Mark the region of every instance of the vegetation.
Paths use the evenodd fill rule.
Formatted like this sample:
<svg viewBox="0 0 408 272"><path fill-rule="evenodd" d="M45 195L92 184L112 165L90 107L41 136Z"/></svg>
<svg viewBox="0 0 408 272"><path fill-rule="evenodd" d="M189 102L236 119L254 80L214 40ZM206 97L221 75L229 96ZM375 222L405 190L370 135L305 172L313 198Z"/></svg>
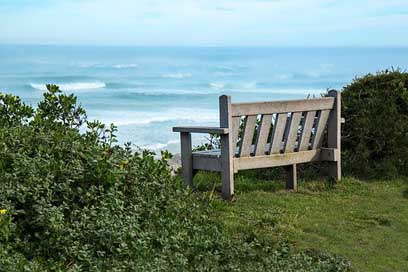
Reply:
<svg viewBox="0 0 408 272"><path fill-rule="evenodd" d="M133 152L129 143L122 147L116 145L115 126L107 127L97 121L87 122L85 110L77 103L75 96L62 94L56 85L48 85L46 94L36 109L23 104L17 96L0 94L0 271L179 271L183 270L274 271L350 271L350 262L334 255L297 250L283 240L269 240L250 232L237 236L230 232L213 214L213 200L205 195L193 195L181 185L179 179L171 176L166 161L169 153L162 153L162 160L155 160L152 152L145 151Z"/></svg>
<svg viewBox="0 0 408 272"><path fill-rule="evenodd" d="M170 154L164 151L160 160L154 158L154 153L144 150L132 150L130 142L122 146L116 145L116 127L112 125L108 127L97 121L87 121L85 110L78 104L75 96L62 94L56 85L48 85L43 99L36 108L24 104L17 96L0 94L0 271L266 271L350 271L353 267L362 271L408 270L408 185L404 178L408 173L408 74L398 71L386 71L358 78L343 89L343 116L347 119L343 129L344 168L347 175L374 178L378 181L366 182L347 177L338 185L322 180L317 181L314 167L300 168L301 182L297 193L287 193L282 182L270 182L282 178L282 168L241 172L236 178L236 201L232 203L223 202L215 192L220 188L219 175L199 172L195 180L199 192L191 192L181 184L180 178L171 176L167 163ZM218 135L211 135L209 144L196 149L210 149L219 146ZM386 179L397 176L401 179Z"/></svg>
<svg viewBox="0 0 408 272"><path fill-rule="evenodd" d="M408 271L408 184L406 180L381 180L366 182L351 178L345 178L336 186L324 180L301 179L299 183L299 190L295 193L285 191L285 182L266 176L261 176L253 171L243 172L235 178L236 200L232 203L227 203L219 198L213 200L214 214L214 220L222 222L229 235L238 239L251 235L262 241L273 243L277 241L287 241L301 251L317 254L321 257L322 252L329 252L343 256L350 260L356 270L361 271ZM201 172L196 177L195 181L198 187L199 194L211 195L216 196L212 191L220 189L219 175Z"/></svg>
<svg viewBox="0 0 408 272"><path fill-rule="evenodd" d="M344 150L343 159L346 170L351 174L362 177L392 177L404 175L408 176L408 73L392 70L385 70L374 75L370 74L356 79L342 90L343 116L347 119L343 129L342 145Z"/></svg>

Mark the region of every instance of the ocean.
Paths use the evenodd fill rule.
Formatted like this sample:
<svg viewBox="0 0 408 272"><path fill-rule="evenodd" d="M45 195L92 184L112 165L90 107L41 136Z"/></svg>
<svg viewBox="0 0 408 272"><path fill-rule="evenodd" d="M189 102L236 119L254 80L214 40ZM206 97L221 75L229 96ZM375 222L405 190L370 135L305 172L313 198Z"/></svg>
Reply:
<svg viewBox="0 0 408 272"><path fill-rule="evenodd" d="M115 123L118 127L118 139L120 144L130 141L137 147L149 149L157 152L163 148L173 152L179 152L179 135L172 132L171 127L179 125L218 125L218 96L224 94L231 95L234 102L292 99L304 98L308 96L319 96L328 89L340 89L351 82L355 77L385 69L398 68L405 70L408 66L408 48L267 48L169 47L120 47L74 46L0 45L0 91L18 95L27 103L35 106L41 98L47 83L58 84L64 92L75 94L81 104L87 111L89 119L98 119L106 124ZM206 135L195 135L193 141L195 145L206 142Z"/></svg>

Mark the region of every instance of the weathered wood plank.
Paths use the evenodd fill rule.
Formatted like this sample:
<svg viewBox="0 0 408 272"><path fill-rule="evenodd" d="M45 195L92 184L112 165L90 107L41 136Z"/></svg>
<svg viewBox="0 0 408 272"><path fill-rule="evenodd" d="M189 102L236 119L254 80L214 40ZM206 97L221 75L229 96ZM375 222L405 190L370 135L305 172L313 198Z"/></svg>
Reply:
<svg viewBox="0 0 408 272"><path fill-rule="evenodd" d="M239 133L240 131L241 117L235 117L233 118L232 119L232 136L233 134L232 142L233 148L235 153L238 143Z"/></svg>
<svg viewBox="0 0 408 272"><path fill-rule="evenodd" d="M222 193L222 197L227 200L233 199L234 191L234 168L233 161L235 150L233 143L233 137L232 132L228 134L222 134L220 144L221 142L221 167ZM219 99L220 125L221 128L226 128L228 129L232 128L231 100L230 96L222 95Z"/></svg>
<svg viewBox="0 0 408 272"><path fill-rule="evenodd" d="M303 151L308 150L310 142L311 134L313 127L314 122L316 114L316 111L308 111L310 112L306 112L302 131L300 139L300 142L298 146L298 151Z"/></svg>
<svg viewBox="0 0 408 272"><path fill-rule="evenodd" d="M187 127L173 127L173 132L180 132L199 133L205 133L222 134L226 134L229 132L228 128L213 127L195 126L191 126Z"/></svg>
<svg viewBox="0 0 408 272"><path fill-rule="evenodd" d="M318 110L329 110L333 108L334 102L334 98L330 97L326 97L324 98L314 99L292 100L284 101L266 102L244 103L238 103L232 104L232 117L247 115L268 114L278 113L295 112L300 112Z"/></svg>
<svg viewBox="0 0 408 272"><path fill-rule="evenodd" d="M234 167L240 170L251 169L264 168L289 165L315 161L319 160L320 156L320 148L315 150L303 151L297 152L278 154L251 157L235 158L234 161Z"/></svg>
<svg viewBox="0 0 408 272"><path fill-rule="evenodd" d="M324 150L318 149L288 153L278 154L259 156L250 157L234 158L234 167L236 171L250 169L265 168L303 163L322 160L328 160L335 157L329 153L335 154L333 153L337 152L332 149L325 148ZM321 154L324 153L324 155Z"/></svg>
<svg viewBox="0 0 408 272"><path fill-rule="evenodd" d="M295 144L302 115L302 112L295 112L293 113L292 113L288 127L289 127L289 129L284 141L284 153L289 152L293 152L295 149Z"/></svg>
<svg viewBox="0 0 408 272"><path fill-rule="evenodd" d="M255 156L264 155L265 155L266 148L265 148L267 143L272 120L272 115L262 115L260 125L258 129L257 134L255 148Z"/></svg>
<svg viewBox="0 0 408 272"><path fill-rule="evenodd" d="M191 187L193 187L193 172L192 153L192 149L191 134L187 132L182 132L181 134L180 132L181 148L182 173L183 179L185 184Z"/></svg>
<svg viewBox="0 0 408 272"><path fill-rule="evenodd" d="M220 158L221 156L221 150L219 149L212 149L214 150L197 151L193 152L193 156L195 157L199 156L200 157L207 157L214 158L212 157Z"/></svg>
<svg viewBox="0 0 408 272"><path fill-rule="evenodd" d="M312 142L312 149L316 149L320 147L322 143L323 139L324 132L326 127L328 118L330 113L330 110L322 110L319 115L315 131Z"/></svg>
<svg viewBox="0 0 408 272"><path fill-rule="evenodd" d="M280 153L282 140L286 125L288 116L287 117L287 113L279 113L281 114L277 114L273 130L272 135L270 150L269 154L275 154Z"/></svg>
<svg viewBox="0 0 408 272"><path fill-rule="evenodd" d="M336 157L336 162L330 164L329 169L329 174L337 181L341 179L341 125L342 121L341 114L341 94L339 91L331 90L328 95L335 98L335 102L333 110L331 111L328 123L328 148L335 148L337 152Z"/></svg>
<svg viewBox="0 0 408 272"><path fill-rule="evenodd" d="M251 115L246 117L244 126L243 130L242 143L241 147L239 151L239 157L243 157L250 156L251 152L252 143L255 131L255 128L257 120L257 116L255 115Z"/></svg>
<svg viewBox="0 0 408 272"><path fill-rule="evenodd" d="M196 156L196 154L193 154L193 168L199 170L215 171L220 172L222 168L221 167L221 159L216 157L212 157Z"/></svg>

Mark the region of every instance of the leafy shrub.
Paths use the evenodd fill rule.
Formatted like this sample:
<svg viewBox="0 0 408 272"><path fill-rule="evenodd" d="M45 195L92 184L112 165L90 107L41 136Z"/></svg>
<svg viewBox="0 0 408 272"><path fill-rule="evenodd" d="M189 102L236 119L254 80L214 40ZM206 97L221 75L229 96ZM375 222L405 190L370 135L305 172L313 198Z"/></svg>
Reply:
<svg viewBox="0 0 408 272"><path fill-rule="evenodd" d="M240 240L229 237L220 225L211 219L211 204L200 198L184 188L178 179L170 175L166 160L170 155L163 151L162 159L156 160L153 153L147 151L133 152L128 144L122 147L115 145L115 127L87 121L85 110L78 105L75 96L61 94L57 86L47 85L48 91L36 109L26 106L16 97L9 95L0 96L0 158L0 271L144 271L223 270L328 271L344 271L349 269L349 263L343 259L327 255L318 255L307 253L296 253L288 244L272 245L252 237ZM79 129L82 124L86 124L87 129L81 133Z"/></svg>
<svg viewBox="0 0 408 272"><path fill-rule="evenodd" d="M220 135L218 134L209 134L209 137L206 138L207 142L196 146L194 146L193 151L203 151L207 150L220 149Z"/></svg>
<svg viewBox="0 0 408 272"><path fill-rule="evenodd" d="M374 75L370 74L360 78L356 78L351 84L343 88L342 95L342 113L346 120L343 129L342 145L344 150L343 159L345 168L349 173L364 177L370 177L408 175L408 73L396 71L385 70Z"/></svg>

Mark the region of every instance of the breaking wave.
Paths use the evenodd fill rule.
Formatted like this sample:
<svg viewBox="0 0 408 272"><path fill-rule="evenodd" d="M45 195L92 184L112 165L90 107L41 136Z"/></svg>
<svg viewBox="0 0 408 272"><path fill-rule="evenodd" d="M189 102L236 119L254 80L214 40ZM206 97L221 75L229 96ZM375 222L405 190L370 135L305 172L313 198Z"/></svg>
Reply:
<svg viewBox="0 0 408 272"><path fill-rule="evenodd" d="M62 91L70 91L85 90L89 90L105 88L106 84L103 82L74 82L72 83L59 83L55 84L58 85ZM46 84L42 84L32 83L29 85L34 89L44 91L46 91Z"/></svg>
<svg viewBox="0 0 408 272"><path fill-rule="evenodd" d="M172 73L168 74L163 74L162 77L164 78L177 79L181 79L188 78L192 77L192 74L190 73Z"/></svg>
<svg viewBox="0 0 408 272"><path fill-rule="evenodd" d="M120 69L136 68L140 67L138 66L140 65L132 63L130 64L117 64L112 66L113 68Z"/></svg>

